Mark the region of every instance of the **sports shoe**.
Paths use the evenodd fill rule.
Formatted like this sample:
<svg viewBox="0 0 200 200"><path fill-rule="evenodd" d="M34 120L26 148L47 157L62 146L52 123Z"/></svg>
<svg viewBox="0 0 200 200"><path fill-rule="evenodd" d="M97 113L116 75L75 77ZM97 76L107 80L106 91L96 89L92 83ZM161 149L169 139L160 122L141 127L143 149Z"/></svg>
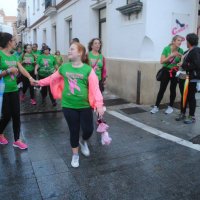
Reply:
<svg viewBox="0 0 200 200"><path fill-rule="evenodd" d="M171 106L167 106L169 107L165 110L165 114L171 114L173 112L173 108Z"/></svg>
<svg viewBox="0 0 200 200"><path fill-rule="evenodd" d="M20 97L20 101L24 101L25 99L25 94L21 94Z"/></svg>
<svg viewBox="0 0 200 200"><path fill-rule="evenodd" d="M79 141L80 146L82 154L87 157L90 156L90 151L88 147L88 145L86 141L82 140L83 141Z"/></svg>
<svg viewBox="0 0 200 200"><path fill-rule="evenodd" d="M0 136L0 144L4 145L8 144L8 141L2 133Z"/></svg>
<svg viewBox="0 0 200 200"><path fill-rule="evenodd" d="M176 121L180 121L185 120L186 117L185 114L181 113L175 118Z"/></svg>
<svg viewBox="0 0 200 200"><path fill-rule="evenodd" d="M195 117L193 116L188 116L184 121L185 124L190 124L195 123Z"/></svg>
<svg viewBox="0 0 200 200"><path fill-rule="evenodd" d="M75 168L79 167L79 155L78 154L74 154L72 157L71 166Z"/></svg>
<svg viewBox="0 0 200 200"><path fill-rule="evenodd" d="M152 114L154 114L158 112L159 110L160 109L156 106L154 106L152 110L149 112Z"/></svg>
<svg viewBox="0 0 200 200"><path fill-rule="evenodd" d="M31 103L32 105L36 105L37 104L35 99L31 99Z"/></svg>
<svg viewBox="0 0 200 200"><path fill-rule="evenodd" d="M13 147L18 147L18 148L23 150L28 148L28 145L19 140L17 140L17 141L13 143Z"/></svg>

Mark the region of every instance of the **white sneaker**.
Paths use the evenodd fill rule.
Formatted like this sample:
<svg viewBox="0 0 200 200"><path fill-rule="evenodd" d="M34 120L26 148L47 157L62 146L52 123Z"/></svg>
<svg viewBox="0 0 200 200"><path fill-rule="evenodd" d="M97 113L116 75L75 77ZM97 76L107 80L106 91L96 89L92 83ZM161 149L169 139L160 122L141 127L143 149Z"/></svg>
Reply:
<svg viewBox="0 0 200 200"><path fill-rule="evenodd" d="M80 146L82 154L87 157L90 156L90 151L88 147L88 145L86 141L82 140L83 141L79 141Z"/></svg>
<svg viewBox="0 0 200 200"><path fill-rule="evenodd" d="M150 110L151 114L154 114L158 112L159 110L160 109L156 106L155 105L151 111Z"/></svg>
<svg viewBox="0 0 200 200"><path fill-rule="evenodd" d="M169 107L165 110L165 114L171 114L173 112L173 108L171 106L167 106Z"/></svg>
<svg viewBox="0 0 200 200"><path fill-rule="evenodd" d="M79 167L79 155L73 155L72 157L71 166L75 168Z"/></svg>

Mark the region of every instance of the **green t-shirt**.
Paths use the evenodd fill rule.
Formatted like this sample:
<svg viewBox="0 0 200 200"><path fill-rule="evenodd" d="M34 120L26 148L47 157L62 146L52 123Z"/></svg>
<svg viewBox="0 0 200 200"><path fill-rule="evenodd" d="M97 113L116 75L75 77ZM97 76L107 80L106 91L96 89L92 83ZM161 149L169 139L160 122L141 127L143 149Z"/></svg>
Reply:
<svg viewBox="0 0 200 200"><path fill-rule="evenodd" d="M35 58L33 54L28 54L26 53L25 55L21 55L19 59L19 60L22 64L25 69L29 72L33 72L35 68Z"/></svg>
<svg viewBox="0 0 200 200"><path fill-rule="evenodd" d="M173 68L173 67L177 66L177 65L181 60L181 58L177 57L176 58L173 60L173 58L172 58L168 61L171 62L172 60L174 61L172 63L168 65L168 63L164 63L163 66L168 68L169 69ZM171 46L170 45L166 47L165 47L162 53L162 56L163 54L166 58L167 57L172 53L171 50ZM183 55L184 52L183 49L179 48L178 47L178 52Z"/></svg>
<svg viewBox="0 0 200 200"><path fill-rule="evenodd" d="M53 57L55 57L57 65L60 66L62 65L63 61L63 60L62 56L58 56L56 55Z"/></svg>
<svg viewBox="0 0 200 200"><path fill-rule="evenodd" d="M64 78L64 89L62 93L62 99L61 103L62 107L67 108L78 109L85 108L89 108L90 106L88 96L88 77L92 69L89 65L85 64L83 64L83 66L79 68L74 68L71 63L65 63L59 68L59 72Z"/></svg>
<svg viewBox="0 0 200 200"><path fill-rule="evenodd" d="M17 66L18 58L15 56L14 55L8 56L5 54L4 53L4 52L0 50L0 70L6 70L11 67L16 67L17 69ZM4 91L5 93L18 91L17 82L16 76L14 75L8 75L4 77L5 89Z"/></svg>
<svg viewBox="0 0 200 200"><path fill-rule="evenodd" d="M36 58L37 60L38 56L42 55L41 54L41 51L37 50L38 51L32 51L32 53Z"/></svg>
<svg viewBox="0 0 200 200"><path fill-rule="evenodd" d="M43 54L41 55L37 58L37 63L39 66L38 72L39 76L46 77L47 77L52 74L54 73L55 69L56 62L54 56L50 54L48 55Z"/></svg>
<svg viewBox="0 0 200 200"><path fill-rule="evenodd" d="M93 55L92 52L89 52L89 53L88 57L90 66L92 66L92 68L93 68L95 72L98 77L99 81L102 79L102 75L103 63L103 55L101 54L97 55Z"/></svg>

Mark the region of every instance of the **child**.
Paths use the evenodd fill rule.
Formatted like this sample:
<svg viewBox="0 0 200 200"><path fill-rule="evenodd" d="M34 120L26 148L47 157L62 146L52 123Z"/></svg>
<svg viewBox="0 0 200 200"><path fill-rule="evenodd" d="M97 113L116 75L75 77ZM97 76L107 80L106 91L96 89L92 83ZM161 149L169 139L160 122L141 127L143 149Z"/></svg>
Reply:
<svg viewBox="0 0 200 200"><path fill-rule="evenodd" d="M98 79L94 71L89 65L85 64L87 59L85 54L86 52L85 47L79 43L73 43L70 47L68 56L71 62L63 64L58 71L51 76L39 81L38 84L39 86L50 85L52 93L54 96L54 98L62 98L61 102L64 116L68 124L69 129L70 133L70 141L72 149L73 154L71 163L72 167L79 167L79 143L80 145L82 154L86 156L90 156L90 151L87 144L87 140L91 137L94 128L93 125L93 109L97 109L96 110L99 116L103 116L104 112L103 105L103 98L99 89ZM83 132L82 138L79 142L79 138L80 126Z"/></svg>

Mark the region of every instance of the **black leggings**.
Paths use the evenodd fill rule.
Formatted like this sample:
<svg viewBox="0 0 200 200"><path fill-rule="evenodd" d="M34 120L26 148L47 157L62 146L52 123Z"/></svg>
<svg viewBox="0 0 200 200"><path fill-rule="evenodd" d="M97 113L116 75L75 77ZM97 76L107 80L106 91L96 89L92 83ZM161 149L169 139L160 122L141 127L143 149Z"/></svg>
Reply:
<svg viewBox="0 0 200 200"><path fill-rule="evenodd" d="M183 96L184 86L185 80L180 79L179 82L179 87L181 95L181 113L185 114L186 112L187 104L189 104L189 114L190 116L194 116L195 115L196 105L196 100L195 96L196 92L196 87L197 83L195 82L189 82L188 90L188 94L186 102L186 105L184 109L183 106Z"/></svg>
<svg viewBox="0 0 200 200"><path fill-rule="evenodd" d="M170 75L168 71L166 70L163 72L163 76L160 83L160 87L157 97L156 104L155 104L158 108L168 85L169 81L171 82L170 85L170 101L169 105L172 107L174 103L176 96L176 89L178 81L178 79L176 77L170 78Z"/></svg>
<svg viewBox="0 0 200 200"><path fill-rule="evenodd" d="M91 108L77 109L63 108L63 113L66 120L67 121L70 133L70 143L72 148L77 148L79 145L79 137L80 127L81 127L83 134L82 136L83 140L88 140L91 136L92 134L94 129L93 124L93 113Z"/></svg>
<svg viewBox="0 0 200 200"><path fill-rule="evenodd" d="M49 93L49 97L50 97L52 103L55 103L56 101L53 97L52 92L51 94L50 86L43 86L41 90L41 93L43 100L47 97L47 91ZM40 79L46 78L46 77L39 76L39 80Z"/></svg>
<svg viewBox="0 0 200 200"><path fill-rule="evenodd" d="M13 126L14 138L16 142L19 139L20 135L20 109L19 96L18 92L19 91L15 92L4 93L3 97L2 110L2 116L0 120L0 134L3 134L3 132L12 117Z"/></svg>
<svg viewBox="0 0 200 200"><path fill-rule="evenodd" d="M30 95L31 99L34 99L34 86L31 85L29 79L26 77L22 75L21 74L21 79L23 83L23 93L24 95L29 87L30 91ZM34 71L33 72L29 72L32 77L35 78Z"/></svg>

